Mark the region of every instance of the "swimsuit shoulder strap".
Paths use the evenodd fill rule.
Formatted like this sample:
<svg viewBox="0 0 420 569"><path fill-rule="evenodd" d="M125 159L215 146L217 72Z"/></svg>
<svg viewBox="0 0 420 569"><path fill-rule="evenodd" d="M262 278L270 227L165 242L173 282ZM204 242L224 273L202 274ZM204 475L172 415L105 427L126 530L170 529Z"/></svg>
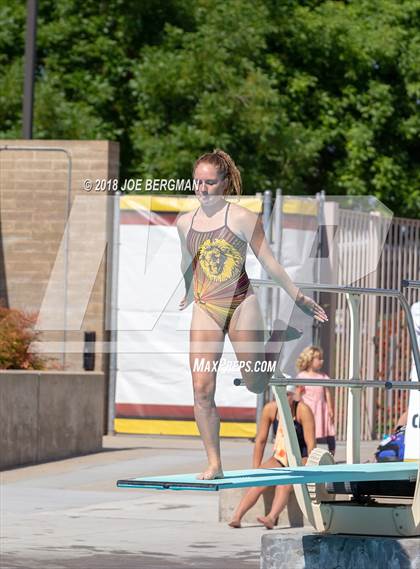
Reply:
<svg viewBox="0 0 420 569"><path fill-rule="evenodd" d="M227 205L225 215L225 226L227 226L227 219L229 207L230 206L230 202L227 202Z"/></svg>
<svg viewBox="0 0 420 569"><path fill-rule="evenodd" d="M194 219L197 213L200 208L200 205L196 210L193 216L192 217L190 227L191 230L193 223Z"/></svg>

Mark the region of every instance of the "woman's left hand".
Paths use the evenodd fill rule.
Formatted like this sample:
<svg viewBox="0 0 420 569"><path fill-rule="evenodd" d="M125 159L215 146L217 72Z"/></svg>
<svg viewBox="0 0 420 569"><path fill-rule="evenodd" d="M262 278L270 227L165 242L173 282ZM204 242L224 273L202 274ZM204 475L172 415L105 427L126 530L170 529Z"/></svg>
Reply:
<svg viewBox="0 0 420 569"><path fill-rule="evenodd" d="M328 320L327 314L325 313L324 309L311 298L302 294L296 298L296 303L299 308L306 314L313 317L317 320L321 322L327 322Z"/></svg>

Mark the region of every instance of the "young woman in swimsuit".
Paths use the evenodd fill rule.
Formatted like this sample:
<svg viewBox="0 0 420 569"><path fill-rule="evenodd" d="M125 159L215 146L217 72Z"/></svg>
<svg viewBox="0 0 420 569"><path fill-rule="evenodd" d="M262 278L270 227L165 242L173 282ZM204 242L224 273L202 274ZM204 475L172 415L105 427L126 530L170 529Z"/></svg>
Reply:
<svg viewBox="0 0 420 569"><path fill-rule="evenodd" d="M273 255L265 236L263 225L258 215L237 204L228 202L225 196L241 194L241 177L238 169L229 155L218 149L200 156L194 165L193 176L198 188L196 192L200 205L195 211L184 214L178 219L177 224L182 250L181 270L184 276L186 294L180 303L181 311L194 301L190 338L190 364L193 382L195 419L207 453L208 466L197 478L202 479L223 478L219 437L220 421L214 401L217 369L223 350L225 335L228 334L240 366L242 377L248 389L255 393L263 393L272 374L264 370L263 362L276 361L279 348L279 341L286 339L280 334L273 334L266 345L264 321L259 304L244 267L248 243L272 281L281 285L302 311L322 322L328 320L323 308L312 299L303 295ZM200 369L196 364L203 361L209 364Z"/></svg>

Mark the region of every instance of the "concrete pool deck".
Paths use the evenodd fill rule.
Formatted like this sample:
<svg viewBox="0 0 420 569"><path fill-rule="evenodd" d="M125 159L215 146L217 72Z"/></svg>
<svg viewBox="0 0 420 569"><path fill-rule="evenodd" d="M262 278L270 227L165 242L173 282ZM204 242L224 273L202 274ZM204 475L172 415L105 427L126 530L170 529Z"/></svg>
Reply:
<svg viewBox="0 0 420 569"><path fill-rule="evenodd" d="M182 437L120 435L104 437L104 449L99 453L1 472L1 549L0 566L4 569L24 568L29 569L53 568L104 569L182 569L192 567L200 569L257 569L260 565L261 538L267 531L260 525L249 523L241 530L230 529L225 522L219 522L219 493L212 492L117 489L115 483L118 478L189 472L198 472L204 465L204 452L199 438ZM225 469L250 468L253 443L246 439L222 439L222 455ZM372 460L377 441L362 442L362 461ZM293 535L297 531L279 526L269 534ZM338 443L337 460L344 459L344 443ZM299 533L311 534L310 528L302 528Z"/></svg>

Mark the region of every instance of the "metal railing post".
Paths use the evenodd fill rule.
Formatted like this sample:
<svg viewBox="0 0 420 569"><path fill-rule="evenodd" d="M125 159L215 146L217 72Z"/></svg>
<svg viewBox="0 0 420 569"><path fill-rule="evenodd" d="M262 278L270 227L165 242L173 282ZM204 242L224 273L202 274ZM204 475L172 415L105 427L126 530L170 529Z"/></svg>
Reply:
<svg viewBox="0 0 420 569"><path fill-rule="evenodd" d="M263 224L267 241L271 244L270 226L272 199L272 193L269 189L264 192L263 205ZM265 324L267 327L269 298L269 292L266 287L262 292L261 305ZM265 403L265 392L257 394L256 411L256 424L258 426ZM267 274L263 268L262 270L262 274L264 278L267 278Z"/></svg>
<svg viewBox="0 0 420 569"><path fill-rule="evenodd" d="M360 463L360 445L361 423L360 419L361 407L361 389L357 387L351 387L348 394L347 417L347 433L346 460L348 464ZM350 314L350 343L349 380L358 380L360 372L360 297L350 293L346 293Z"/></svg>

